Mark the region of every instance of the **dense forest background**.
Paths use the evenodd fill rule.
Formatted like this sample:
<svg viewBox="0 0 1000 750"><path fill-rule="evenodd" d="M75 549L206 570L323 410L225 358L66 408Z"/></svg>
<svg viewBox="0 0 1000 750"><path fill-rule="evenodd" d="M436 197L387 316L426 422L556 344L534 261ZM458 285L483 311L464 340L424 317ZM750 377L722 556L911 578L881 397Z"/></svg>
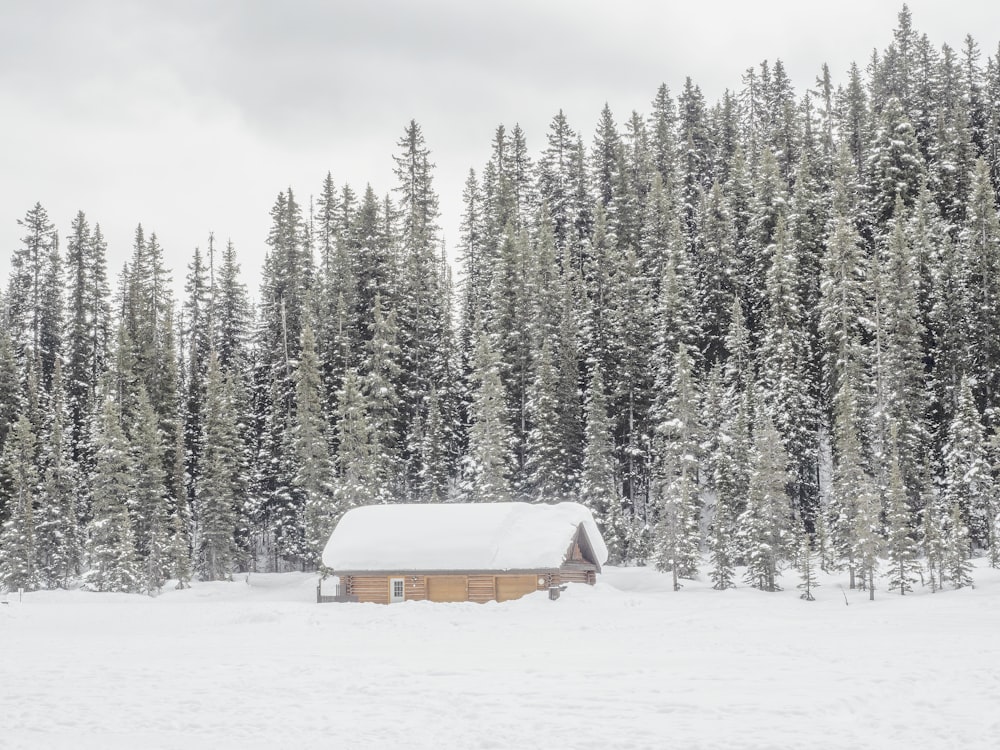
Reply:
<svg viewBox="0 0 1000 750"><path fill-rule="evenodd" d="M1000 220L1000 52L986 60L971 36L958 52L917 32L905 6L887 48L837 81L824 65L811 88L796 93L780 61L752 66L720 101L708 104L691 78L675 94L661 85L646 116L634 111L619 125L607 105L586 137L557 112L535 157L521 128L497 127L484 168L467 176L456 283L441 240L431 152L414 121L395 146L396 188L385 197L324 178L315 200L302 204L291 189L277 194L256 303L243 285L236 248L210 238L189 262L179 301L155 233L137 227L130 260L112 279L100 225L79 212L62 242L42 205L27 210L0 308L0 581L10 588L64 587L156 592L169 580L222 579L236 571L313 568L332 527L351 506L384 502L579 500L595 512L616 563L652 563L681 580L705 567L718 589L738 582L774 591L783 568L794 565L807 583L817 568L845 568L853 585L874 589L878 573L900 594L917 584L968 586L973 554L1000 563Z"/></svg>

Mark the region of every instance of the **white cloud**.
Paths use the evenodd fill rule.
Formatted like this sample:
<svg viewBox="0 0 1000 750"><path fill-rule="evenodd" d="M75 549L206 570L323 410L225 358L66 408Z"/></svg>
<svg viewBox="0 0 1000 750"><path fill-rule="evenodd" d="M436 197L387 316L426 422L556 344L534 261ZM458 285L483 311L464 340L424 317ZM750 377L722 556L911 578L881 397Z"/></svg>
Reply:
<svg viewBox="0 0 1000 750"><path fill-rule="evenodd" d="M901 3L883 0L669 3L576 1L485 3L453 1L337 3L317 2L66 2L0 5L0 111L4 112L4 138L0 161L0 259L19 241L16 221L37 199L64 233L78 208L103 225L111 246L113 270L126 258L136 223L158 232L178 280L195 245L204 245L209 231L235 240L247 275L254 280L263 255L270 206L277 192L289 185L305 200L330 169L338 183L351 182L359 192L369 180L380 194L392 188L391 154L407 120L418 119L433 153L447 238L456 239L461 190L468 168L483 166L496 125L521 123L533 153L543 145L549 120L560 107L588 143L605 100L621 123L632 109L646 111L660 81L677 93L689 74L711 100L739 84L742 70L765 59L782 58L798 92L811 84L824 61L841 81L851 59L864 65L872 49L887 45ZM990 1L949 4L921 0L910 3L916 26L935 42L959 47L967 30L978 36L984 55L995 54L1000 6Z"/></svg>

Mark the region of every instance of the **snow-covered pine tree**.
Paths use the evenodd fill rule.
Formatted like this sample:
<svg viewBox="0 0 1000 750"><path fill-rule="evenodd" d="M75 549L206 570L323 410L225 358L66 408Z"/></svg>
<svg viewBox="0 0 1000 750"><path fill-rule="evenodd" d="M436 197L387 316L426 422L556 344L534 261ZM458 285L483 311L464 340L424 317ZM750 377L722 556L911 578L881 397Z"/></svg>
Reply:
<svg viewBox="0 0 1000 750"><path fill-rule="evenodd" d="M172 463L168 468L168 494L168 538L165 554L169 573L168 577L176 579L175 589L189 588L192 575L192 514L184 481L184 464L183 433L178 431L175 437L175 445L172 457Z"/></svg>
<svg viewBox="0 0 1000 750"><path fill-rule="evenodd" d="M232 388L220 365L218 354L211 352L208 363L204 417L202 423L204 452L202 458L204 480L196 504L197 530L195 541L196 572L204 580L229 580L240 557L235 539L237 520L236 508L243 504L245 490L240 473L240 443L232 401Z"/></svg>
<svg viewBox="0 0 1000 750"><path fill-rule="evenodd" d="M919 569L916 543L912 536L910 512L907 493L897 455L891 451L887 493L886 524L888 537L886 543L889 567L888 574L888 591L898 590L902 596L912 590L912 585L916 582ZM891 445L896 444L893 438Z"/></svg>
<svg viewBox="0 0 1000 750"><path fill-rule="evenodd" d="M967 323L965 329L968 342L976 342L968 349L969 367L967 374L975 383L974 391L979 408L988 412L1000 407L1000 373L996 364L1000 359L1000 219L998 215L994 190L985 161L980 158L975 165L971 199L968 204L968 219L960 232L958 250L961 260L961 272ZM974 538L978 538L983 531L974 524L972 530Z"/></svg>
<svg viewBox="0 0 1000 750"><path fill-rule="evenodd" d="M203 449L201 441L203 434L202 425L208 357L213 345L215 283L214 278L214 236L209 234L208 259L203 258L200 248L195 248L185 283L185 299L183 309L182 341L185 354L184 396L184 449L189 503L195 504L201 480L200 460Z"/></svg>
<svg viewBox="0 0 1000 750"><path fill-rule="evenodd" d="M883 104L868 162L871 215L877 227L884 227L892 217L903 219L895 214L897 200L901 201L904 208L912 207L919 186L922 169L913 127L898 97L892 96Z"/></svg>
<svg viewBox="0 0 1000 750"><path fill-rule="evenodd" d="M253 515L261 530L263 547L272 554L272 565L278 569L285 562L298 562L302 553L302 510L294 488L294 464L291 431L295 405L294 363L298 362L302 328L307 315L314 273L312 257L306 246L306 234L299 205L290 189L279 194L271 211L272 223L267 242L269 249L264 262L256 337L256 363L254 377L255 418L257 422L257 471L255 496L259 499Z"/></svg>
<svg viewBox="0 0 1000 750"><path fill-rule="evenodd" d="M658 342L654 332L655 310L648 280L643 277L635 249L630 245L611 256L612 265L605 302L609 350L614 366L609 375L612 414L618 415L616 427L616 441L620 448L620 460L622 467L623 490L628 497L634 499L644 497L650 459L647 438L651 430L650 425L655 373L649 364L653 359Z"/></svg>
<svg viewBox="0 0 1000 750"><path fill-rule="evenodd" d="M57 359L53 376L46 440L40 452L44 473L39 494L36 541L40 576L45 586L66 588L71 577L79 573L82 561L82 541L78 524L82 509L79 502L81 477L72 456L72 451L69 415L65 407L65 390L61 360Z"/></svg>
<svg viewBox="0 0 1000 750"><path fill-rule="evenodd" d="M106 382L102 389L103 403L97 418L95 433L96 464L92 482L92 516L88 536L88 570L84 576L85 586L98 591L131 592L141 590L143 577L136 551L134 531L128 508L134 501L135 474L128 443L120 427L120 412L112 391Z"/></svg>
<svg viewBox="0 0 1000 750"><path fill-rule="evenodd" d="M157 425L157 418L143 384L139 388L136 422L132 430L131 451L132 485L131 506L137 553L141 564L141 587L144 592L154 594L159 592L170 573L171 564L168 553L170 539L169 512L165 473L162 461L163 441Z"/></svg>
<svg viewBox="0 0 1000 750"><path fill-rule="evenodd" d="M888 447L886 452L895 452L911 504L922 492L922 482L927 473L922 465L930 440L926 417L929 409L922 351L924 333L920 318L919 301L919 260L906 234L903 220L894 218L892 231L888 240L887 257L882 269L883 279L879 287L884 298L880 313L881 329L878 334L882 347L880 354L881 371L878 376L883 385L890 432L895 435L896 444ZM901 202L895 210L901 215L903 210Z"/></svg>
<svg viewBox="0 0 1000 750"><path fill-rule="evenodd" d="M245 285L240 280L241 269L238 261L235 247L232 242L228 241L222 255L222 261L216 277L213 310L213 347L217 353L220 367L228 373L244 373L249 363L247 349L250 330L251 312Z"/></svg>
<svg viewBox="0 0 1000 750"><path fill-rule="evenodd" d="M367 410L372 448L372 468L375 473L375 492L381 502L392 502L405 496L400 450L401 442L399 431L401 422L399 386L401 352L398 341L398 330L394 311L384 312L381 295L376 295L374 302L374 314L371 337L367 344L360 370L364 397Z"/></svg>
<svg viewBox="0 0 1000 750"><path fill-rule="evenodd" d="M818 409L815 401L816 385L812 368L806 319L799 303L797 269L793 243L784 217L779 217L775 231L772 264L767 276L767 306L760 348L760 376L763 402L771 412L773 422L791 459L795 480L793 487L794 504L800 518L808 518L813 515L818 493Z"/></svg>
<svg viewBox="0 0 1000 750"><path fill-rule="evenodd" d="M494 264L489 293L489 304L475 331L485 329L491 339L488 346L496 353L498 372L503 388L507 427L511 431L513 459L511 474L511 488L518 488L523 483L527 444L528 419L527 408L528 398L527 387L531 379L530 367L532 322L528 278L528 259L530 251L530 242L526 231L515 232L513 225L508 225L502 236L498 255ZM477 381L478 364L474 363L473 383ZM476 358L479 353L478 336L476 346ZM478 386L472 384L473 393Z"/></svg>
<svg viewBox="0 0 1000 750"><path fill-rule="evenodd" d="M373 448L365 401L357 371L350 367L344 377L344 383L338 398L337 442L335 492L336 503L333 509L333 517L328 520L332 528L342 515L352 508L376 503L377 491L372 462Z"/></svg>
<svg viewBox="0 0 1000 750"><path fill-rule="evenodd" d="M817 565L810 535L804 529L799 532L798 546L796 558L796 564L800 577L800 582L797 587L802 591L800 598L807 601L814 601L813 589L819 586L816 574Z"/></svg>
<svg viewBox="0 0 1000 750"><path fill-rule="evenodd" d="M304 496L305 556L310 565L319 565L322 550L332 530L333 470L329 449L326 441L323 408L324 394L312 327L307 323L302 330L301 354L296 373L296 410L293 436L298 470L294 481Z"/></svg>
<svg viewBox="0 0 1000 750"><path fill-rule="evenodd" d="M99 377L108 365L112 329L107 274L105 243L98 224L91 231L84 213L79 211L71 226L71 233L67 243L66 269L67 289L67 324L63 352L65 360L64 380L66 389L66 405L69 411L70 431L68 438L72 448L72 457L88 475L93 469L93 448L90 433Z"/></svg>
<svg viewBox="0 0 1000 750"><path fill-rule="evenodd" d="M779 590L777 582L781 561L790 557L793 543L793 515L788 489L793 477L788 469L789 459L773 422L764 409L759 408L755 422L752 461L746 508L737 521L738 533L747 567L746 580L752 587L771 592Z"/></svg>
<svg viewBox="0 0 1000 750"><path fill-rule="evenodd" d="M445 407L436 388L432 386L427 405L427 419L423 427L423 438L416 458L421 467L419 474L422 499L428 502L444 502L449 498L452 482L452 457L449 452L453 442L453 435L449 433Z"/></svg>
<svg viewBox="0 0 1000 750"><path fill-rule="evenodd" d="M324 178L316 204L314 239L318 258L316 284L314 288L316 348L324 386L324 413L328 422L332 427L336 411L336 393L342 385L344 371L347 366L346 355L351 349L352 341L358 341L356 309L358 308L357 295L361 293L355 273L362 268L371 274L369 281L379 278L379 269L364 252L374 252L381 256L381 251L387 243L367 239L356 248L349 247L353 238L350 229L342 221L343 206L340 193L330 172ZM387 282L381 278L374 286L376 290ZM373 289L364 289L365 294Z"/></svg>
<svg viewBox="0 0 1000 750"><path fill-rule="evenodd" d="M10 478L9 517L0 530L0 581L9 590L15 591L19 589L33 590L41 585L36 538L38 487L38 472L35 464L36 438L30 420L22 414L11 430L2 455L3 471Z"/></svg>
<svg viewBox="0 0 1000 750"><path fill-rule="evenodd" d="M25 233L20 246L13 251L10 262L11 272L8 290L5 298L7 322L21 374L22 384L26 382L29 369L35 369L41 390L47 394L51 388L51 381L62 338L61 261L58 250L58 235L44 208L37 202L18 223Z"/></svg>
<svg viewBox="0 0 1000 750"><path fill-rule="evenodd" d="M864 333L865 309L865 264L852 214L855 188L852 177L853 166L846 146L841 145L833 191L833 211L820 278L819 327L823 356L823 391L828 404L832 404L844 378L844 371L848 369L856 373L863 357L861 344Z"/></svg>
<svg viewBox="0 0 1000 750"><path fill-rule="evenodd" d="M9 332L6 323L6 315L2 312L5 308L0 304L0 453L1 455L10 432L17 420L21 408L22 392L18 378L17 365L15 360ZM0 518L4 517L3 509L6 495L0 479ZM4 302L0 297L0 303Z"/></svg>
<svg viewBox="0 0 1000 750"><path fill-rule="evenodd" d="M711 187L711 159L706 107L704 97L699 87L688 77L678 98L676 143L677 147L677 168L676 172L677 204L681 214L682 229L685 235L687 247L693 251L698 233L698 207L701 203L702 194Z"/></svg>
<svg viewBox="0 0 1000 750"><path fill-rule="evenodd" d="M735 567L740 553L737 535L737 519L744 512L749 491L752 454L752 440L750 430L750 390L740 392L733 389L726 394L723 408L728 415L722 425L713 460L716 507L712 530L708 540L711 557L713 586L719 590L735 586ZM730 325L731 332L735 324Z"/></svg>
<svg viewBox="0 0 1000 750"><path fill-rule="evenodd" d="M573 180L572 169L572 157L576 142L576 135L570 126L564 113L561 109L550 122L547 137L547 144L538 162L537 192L541 203L547 207L552 221L556 247L563 251L572 242L574 215L572 200Z"/></svg>
<svg viewBox="0 0 1000 750"><path fill-rule="evenodd" d="M872 481L865 475L860 485L860 489L855 501L856 505L853 521L853 546L850 559L854 561L860 576L860 589L868 591L870 600L874 600L875 584L882 544L881 517L881 505L879 496Z"/></svg>
<svg viewBox="0 0 1000 750"><path fill-rule="evenodd" d="M858 395L860 377L855 360L848 360L842 370L840 384L834 395L832 419L833 465L830 479L829 504L830 536L836 559L846 562L850 576L850 587L855 589L859 563L857 555L859 541L857 535L859 531L871 527L858 524L857 519L861 511L862 498L867 502L875 495L874 483L865 467L860 436L863 419L862 405Z"/></svg>
<svg viewBox="0 0 1000 750"><path fill-rule="evenodd" d="M672 195L676 179L677 155L676 110L673 98L667 85L660 83L651 105L651 112L649 120L651 161L654 169L668 195Z"/></svg>
<svg viewBox="0 0 1000 750"><path fill-rule="evenodd" d="M464 482L463 493L467 499L476 502L498 502L511 500L510 474L512 434L507 421L507 411L504 401L504 391L500 379L498 358L491 346L488 334L477 325L479 331L474 376L474 388L470 410L469 449L463 474Z"/></svg>
<svg viewBox="0 0 1000 750"><path fill-rule="evenodd" d="M526 488L528 495L535 501L556 502L563 498L562 491L566 481L563 458L564 446L558 434L558 416L557 373L554 366L553 355L548 337L542 341L541 348L536 354L532 381L528 389L528 412L531 426L527 435Z"/></svg>
<svg viewBox="0 0 1000 750"><path fill-rule="evenodd" d="M959 384L954 414L949 425L942 455L943 470L942 491L942 500L946 507L958 506L961 512L963 522L973 543L985 548L990 536L989 526L994 491L992 474L986 457L983 430L973 395L972 383L967 376L963 376Z"/></svg>
<svg viewBox="0 0 1000 750"><path fill-rule="evenodd" d="M556 369L556 390L557 430L562 446L561 477L563 483L562 490L565 495L573 497L579 494L585 442L584 430L585 422L582 399L585 391L586 378L581 374L586 371L581 358L582 343L579 336L579 326L575 306L582 293L577 272L571 263L570 250L565 249L562 258L562 273L557 283L559 287L559 307L554 362Z"/></svg>
<svg viewBox="0 0 1000 750"><path fill-rule="evenodd" d="M692 578L697 572L700 547L700 495L698 478L700 454L701 426L699 422L700 400L693 377L693 363L685 345L681 345L675 354L668 387L659 391L665 396L654 408L655 430L653 444L653 466L651 486L651 500L657 512L656 541L657 568L671 573L675 591L680 589L679 578ZM664 373L657 377L662 382Z"/></svg>
<svg viewBox="0 0 1000 750"><path fill-rule="evenodd" d="M444 382L449 370L447 333L449 315L448 295L442 285L441 258L439 254L438 198L433 186L433 165L420 125L411 120L397 144L399 153L394 156L400 223L400 287L397 320L399 335L401 384L398 390L404 437L403 457L408 471L406 486L420 489L419 462L410 459L419 453L422 436L417 428L426 422L426 404L431 388L436 387L441 398L452 385Z"/></svg>
<svg viewBox="0 0 1000 750"><path fill-rule="evenodd" d="M717 181L702 201L699 222L701 229L699 236L695 270L696 288L695 298L701 303L698 315L701 342L699 347L707 364L712 365L720 361L724 352L724 340L730 327L729 316L732 311L735 292L732 276L735 270L735 231L721 185Z"/></svg>
<svg viewBox="0 0 1000 750"><path fill-rule="evenodd" d="M961 507L957 502L952 502L946 519L943 540L943 568L947 573L947 578L955 588L962 588L968 586L973 586L972 569L970 558L970 551L971 545L969 529L965 522Z"/></svg>
<svg viewBox="0 0 1000 750"><path fill-rule="evenodd" d="M609 551L609 561L613 563L628 561L628 551L625 546L626 533L615 475L614 451L610 422L607 415L607 402L600 368L592 367L587 393L584 454L580 490L580 501L592 511Z"/></svg>

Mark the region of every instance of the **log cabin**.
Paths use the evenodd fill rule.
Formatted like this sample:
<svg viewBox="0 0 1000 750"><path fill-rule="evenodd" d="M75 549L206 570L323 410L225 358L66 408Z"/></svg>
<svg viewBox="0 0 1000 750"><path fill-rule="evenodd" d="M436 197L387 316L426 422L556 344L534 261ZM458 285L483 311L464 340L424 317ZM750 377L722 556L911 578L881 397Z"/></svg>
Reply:
<svg viewBox="0 0 1000 750"><path fill-rule="evenodd" d="M443 602L480 602L513 600L532 592L548 590L554 599L563 585L570 582L593 584L607 558L607 549L590 511L579 503L540 504L506 503L396 504L358 507L345 513L331 535L322 555L324 566L339 578L339 600L388 604L416 600Z"/></svg>

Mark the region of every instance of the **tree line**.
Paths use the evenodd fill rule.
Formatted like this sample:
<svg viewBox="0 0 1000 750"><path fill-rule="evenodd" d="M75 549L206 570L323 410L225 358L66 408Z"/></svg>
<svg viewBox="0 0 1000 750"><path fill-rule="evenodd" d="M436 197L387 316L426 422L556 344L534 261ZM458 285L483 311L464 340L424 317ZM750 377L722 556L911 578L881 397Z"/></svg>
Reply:
<svg viewBox="0 0 1000 750"><path fill-rule="evenodd" d="M276 196L257 301L244 286L235 247L209 239L188 263L182 300L176 300L157 235L138 226L129 260L111 283L100 226L78 212L63 243L40 203L27 211L0 310L0 579L10 588L60 587L81 580L92 589L158 591L167 580L224 579L236 570L312 569L337 518L353 506L386 502L581 501L594 511L615 563L654 563L679 583L704 568L718 589L735 586L738 567L750 586L775 591L782 570L793 564L810 586L817 568L847 570L851 585L873 590L883 572L892 591L972 584L970 557L982 553L1000 565L1000 219L1000 49L985 61L970 35L960 53L917 32L904 5L888 46L836 83L825 64L811 87L797 94L780 60L746 68L737 87L710 104L689 77L676 96L661 85L646 116L634 111L620 125L606 105L591 137L574 130L561 111L552 118L541 153L531 155L521 127L497 127L484 168L467 174L456 283L442 243L431 153L418 123L410 121L395 148L396 188L384 197L324 178L316 198L302 204L290 188Z"/></svg>

